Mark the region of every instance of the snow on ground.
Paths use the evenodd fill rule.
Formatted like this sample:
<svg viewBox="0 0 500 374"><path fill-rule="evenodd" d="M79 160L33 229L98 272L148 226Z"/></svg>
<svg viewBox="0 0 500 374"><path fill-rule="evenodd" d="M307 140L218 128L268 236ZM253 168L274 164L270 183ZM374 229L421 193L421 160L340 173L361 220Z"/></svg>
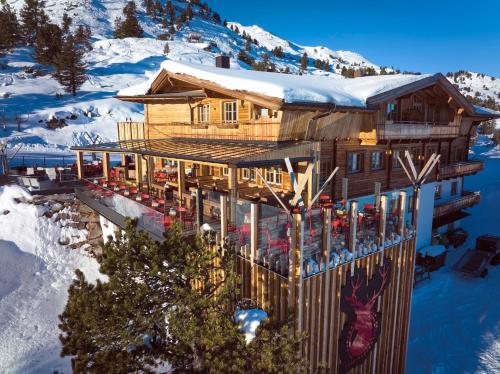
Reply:
<svg viewBox="0 0 500 374"><path fill-rule="evenodd" d="M474 248L476 236L487 233L500 235L500 150L496 147L496 158L490 157L494 148L486 147L488 140L484 137L474 149L477 157L485 160L485 171L465 178L465 186L467 190L481 191L481 203L468 210L472 215L463 220L461 225L469 234L468 242L458 249L451 248L447 256L445 267L431 274L432 278L421 283L414 290L407 369L407 374L434 373L478 373L491 374L500 372L500 266L490 267L488 276L483 279L467 279L450 270L467 248Z"/></svg>
<svg viewBox="0 0 500 374"><path fill-rule="evenodd" d="M30 198L26 191L16 186L0 187L0 373L47 373L58 370L70 373L70 363L68 358L59 358L61 346L59 341L58 316L63 310L67 297L67 290L72 280L76 268L81 269L92 282L99 275L97 262L80 250L74 250L57 244L59 239L68 234L51 219L42 216L45 207L24 203L16 203L15 198ZM3 214L6 209L9 213ZM70 235L79 234L74 232Z"/></svg>

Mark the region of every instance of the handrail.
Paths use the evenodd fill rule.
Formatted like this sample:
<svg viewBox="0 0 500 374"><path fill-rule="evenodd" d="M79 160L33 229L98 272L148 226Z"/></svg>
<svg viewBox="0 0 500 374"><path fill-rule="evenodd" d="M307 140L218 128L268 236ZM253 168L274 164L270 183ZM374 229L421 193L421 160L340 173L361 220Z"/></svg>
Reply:
<svg viewBox="0 0 500 374"><path fill-rule="evenodd" d="M451 164L445 165L441 165L439 169L439 175L440 179L469 174L475 173L484 169L484 162L480 160L470 160L468 161L461 161Z"/></svg>
<svg viewBox="0 0 500 374"><path fill-rule="evenodd" d="M441 204L434 207L434 217L438 217L458 210L470 207L480 202L481 195L479 191L463 191L461 196L457 198L447 202Z"/></svg>

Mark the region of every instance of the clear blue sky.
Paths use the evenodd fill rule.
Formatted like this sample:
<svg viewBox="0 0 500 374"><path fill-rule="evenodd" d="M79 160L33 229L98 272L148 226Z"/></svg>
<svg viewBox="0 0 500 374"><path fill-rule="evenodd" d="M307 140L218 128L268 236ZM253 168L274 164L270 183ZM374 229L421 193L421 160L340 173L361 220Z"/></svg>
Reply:
<svg viewBox="0 0 500 374"><path fill-rule="evenodd" d="M245 25L256 24L279 36L303 45L323 45L335 50L343 49L358 52L376 64L391 66L405 70L433 73L452 71L463 69L484 73L500 77L500 0L420 0L416 1L400 0L373 1L367 0L350 1L326 0L251 0L247 1L233 0L208 0L210 6L221 14L222 19L239 22Z"/></svg>

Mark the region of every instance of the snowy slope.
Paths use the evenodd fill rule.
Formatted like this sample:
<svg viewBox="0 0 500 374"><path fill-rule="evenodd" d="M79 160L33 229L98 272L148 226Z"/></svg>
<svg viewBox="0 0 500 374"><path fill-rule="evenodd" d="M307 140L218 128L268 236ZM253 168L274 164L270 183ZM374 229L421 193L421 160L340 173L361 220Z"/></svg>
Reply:
<svg viewBox="0 0 500 374"><path fill-rule="evenodd" d="M66 372L70 372L69 358L63 359L59 357L61 347L58 337L58 316L63 310L67 297L67 289L72 280L75 269L80 268L92 282L99 275L97 262L82 251L70 249L57 244L59 238L65 235L64 231L70 229L61 227L53 220L42 216L44 207L25 203L17 203L14 198L30 198L27 192L16 186L0 187L0 373L49 373L56 369ZM72 232L71 235L85 235L84 232ZM8 210L9 214L3 214L4 210Z"/></svg>
<svg viewBox="0 0 500 374"><path fill-rule="evenodd" d="M54 22L60 22L65 11L74 18L74 26L83 24L91 26L94 40L93 49L85 55L88 79L76 98L64 93L59 85L50 75L50 67L40 66L33 62L30 48L20 48L0 58L0 111L12 117L18 114L29 116L21 125L21 132L13 124L4 131L0 130L0 137L10 137L10 146L23 145L22 153L68 153L70 146L88 143L85 133L99 134L103 140L114 140L116 136L116 122L130 118L134 120L142 120L142 109L140 105L118 101L113 98L119 90L144 82L156 73L165 57L163 51L166 42L154 38L165 31L158 23L145 14L143 2L137 1L140 22L146 33L146 37L139 39L132 38L123 40L109 39L112 35L114 19L120 15L126 0L62 0L47 0L47 12ZM172 60L213 66L215 56L222 53L232 56L232 69L249 69L247 65L237 60L237 53L246 46L242 36L243 31L258 40L258 45L252 45L249 54L257 60L277 46L281 46L285 53L284 58L270 57L278 70L288 69L293 73L298 73L302 53L307 52L310 58L308 74L342 78L337 74L344 66L353 68L371 66L378 72L380 68L355 52L331 50L325 47L308 47L289 42L257 26L246 26L236 23L229 23L227 27L199 15L199 7L193 6L195 18L174 35L173 40L168 41L170 51L167 57ZM470 81L464 81L463 86L471 85L485 95L488 91L482 85L490 86L489 93L498 93L500 80L477 77ZM315 58L329 61L336 73L327 73L312 66ZM48 130L45 125L50 118L65 119L68 126L57 130ZM187 5L187 1L175 0L174 5L178 15ZM194 33L201 35L201 42L189 43L189 36ZM17 11L22 7L23 0L8 0ZM239 27L239 34L230 29L231 25Z"/></svg>
<svg viewBox="0 0 500 374"><path fill-rule="evenodd" d="M281 47L284 53L297 57L301 56L306 52L309 58L314 59L328 60L330 64L334 67L336 72L339 72L343 66L350 67L373 67L376 71L380 71L380 67L372 63L358 53L347 51L335 51L323 46L301 46L292 42L283 39L256 25L249 26L245 26L237 22L229 22L228 27L238 28L241 35L244 32L249 35L254 39L258 40L259 44L270 51L277 47ZM341 68L335 68L338 64Z"/></svg>

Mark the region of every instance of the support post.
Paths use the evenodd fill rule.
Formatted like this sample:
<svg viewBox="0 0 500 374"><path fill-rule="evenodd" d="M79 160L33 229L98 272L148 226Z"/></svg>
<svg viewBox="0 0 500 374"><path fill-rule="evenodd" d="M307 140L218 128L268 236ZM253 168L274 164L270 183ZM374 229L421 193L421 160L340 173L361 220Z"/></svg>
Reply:
<svg viewBox="0 0 500 374"><path fill-rule="evenodd" d="M147 163L147 173L148 189L151 189L154 182L155 158L151 156L148 156Z"/></svg>
<svg viewBox="0 0 500 374"><path fill-rule="evenodd" d="M135 154L135 175L136 183L139 188L142 187L142 158L140 154Z"/></svg>
<svg viewBox="0 0 500 374"><path fill-rule="evenodd" d="M407 193L404 191L400 191L400 201L399 220L398 231L402 242L403 238L405 225L406 205L407 197Z"/></svg>
<svg viewBox="0 0 500 374"><path fill-rule="evenodd" d="M346 202L347 201L348 195L348 185L349 181L348 178L342 178L342 200L343 198Z"/></svg>
<svg viewBox="0 0 500 374"><path fill-rule="evenodd" d="M251 266L253 267L254 260L257 256L258 244L258 218L259 220L258 213L258 209L259 207L257 203L253 202L251 204L251 215L250 230L251 238L250 256Z"/></svg>
<svg viewBox="0 0 500 374"><path fill-rule="evenodd" d="M382 252L382 256L381 263L383 266L384 258L385 243L386 229L387 204L387 196L383 194L380 198L379 225L378 249Z"/></svg>
<svg viewBox="0 0 500 374"><path fill-rule="evenodd" d="M302 301L303 297L302 282L302 259L303 251L304 223L301 214L297 213L294 213L292 218L291 239L291 248L289 262L288 291L288 308L293 315L295 319L294 327L296 331L302 331Z"/></svg>
<svg viewBox="0 0 500 374"><path fill-rule="evenodd" d="M355 268L356 250L357 225L358 211L358 201L350 201L349 220L349 249L352 255L351 270L351 275L353 277Z"/></svg>
<svg viewBox="0 0 500 374"><path fill-rule="evenodd" d="M379 182L375 182L375 189L374 193L375 199L375 207L377 212L380 211L380 205L381 183Z"/></svg>
<svg viewBox="0 0 500 374"><path fill-rule="evenodd" d="M185 192L185 162L183 161L178 161L177 164L177 173L178 179L177 177L178 185L178 198L182 205L183 197L183 196Z"/></svg>
<svg viewBox="0 0 500 374"><path fill-rule="evenodd" d="M84 166L83 161L84 163L83 156L83 152L81 151L77 151L76 157L77 167L77 173L78 179L83 179L84 177Z"/></svg>
<svg viewBox="0 0 500 374"><path fill-rule="evenodd" d="M329 256L331 245L331 220L332 208L328 207L323 209L323 230L322 253L322 262L324 265L324 269L326 272L329 268ZM322 266L320 265L320 271Z"/></svg>
<svg viewBox="0 0 500 374"><path fill-rule="evenodd" d="M223 246L226 239L228 235L227 226L227 197L224 195L220 195L220 210L221 230L221 245Z"/></svg>
<svg viewBox="0 0 500 374"><path fill-rule="evenodd" d="M238 195L237 169L236 167L232 166L228 166L228 186L230 194L231 210L230 215L231 213L231 222L233 225L236 221L236 202Z"/></svg>
<svg viewBox="0 0 500 374"><path fill-rule="evenodd" d="M203 221L203 192L201 188L197 188L196 191L196 219L197 229L200 230L204 222Z"/></svg>
<svg viewBox="0 0 500 374"><path fill-rule="evenodd" d="M105 177L108 181L111 175L110 160L110 156L108 152L103 152L102 157L102 161L103 173L104 179Z"/></svg>

